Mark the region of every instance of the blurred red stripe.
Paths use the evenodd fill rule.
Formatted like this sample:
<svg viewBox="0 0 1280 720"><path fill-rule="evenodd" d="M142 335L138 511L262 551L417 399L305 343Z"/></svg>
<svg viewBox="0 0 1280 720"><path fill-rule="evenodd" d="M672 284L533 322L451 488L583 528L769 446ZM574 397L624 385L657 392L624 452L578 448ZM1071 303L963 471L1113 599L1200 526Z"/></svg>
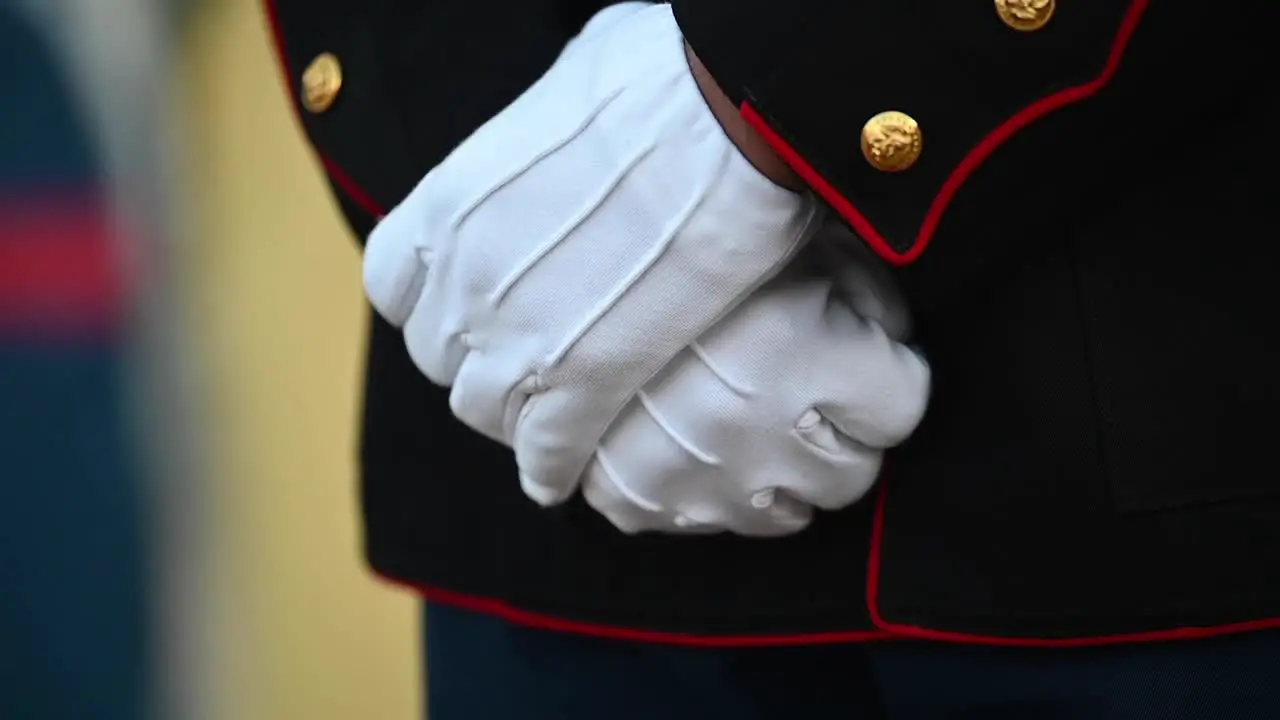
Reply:
<svg viewBox="0 0 1280 720"><path fill-rule="evenodd" d="M102 200L82 194L60 192L36 194L29 193L0 196L0 331L21 329L70 331L99 329L116 323L121 314L125 290L119 244L112 216Z"/></svg>

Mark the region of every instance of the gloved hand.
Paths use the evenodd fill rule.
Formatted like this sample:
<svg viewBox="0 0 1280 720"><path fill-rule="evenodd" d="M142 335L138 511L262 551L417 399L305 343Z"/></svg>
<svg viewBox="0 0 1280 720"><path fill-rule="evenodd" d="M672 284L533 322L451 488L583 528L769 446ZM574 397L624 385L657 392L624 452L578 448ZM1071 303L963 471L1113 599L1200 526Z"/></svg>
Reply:
<svg viewBox="0 0 1280 720"><path fill-rule="evenodd" d="M526 491L541 503L555 503L573 492L606 428L638 390L702 333L791 260L816 226L816 202L772 184L744 159L708 109L688 68L681 34L667 5L632 3L599 15L534 86L460 145L372 232L365 251L365 287L375 308L392 323L402 325L409 354L431 381L450 387L453 413L474 429L514 448Z"/></svg>
<svg viewBox="0 0 1280 720"><path fill-rule="evenodd" d="M929 368L917 355L885 331L907 332L905 305L873 262L867 262L820 237L805 252L802 260L763 287L701 337L643 388L610 428L597 449L582 486L586 501L624 532L655 531L674 533L730 532L768 537L796 532L809 524L815 507L832 510L854 503L871 488L880 468L883 450L904 440L914 429L924 413L929 389Z"/></svg>

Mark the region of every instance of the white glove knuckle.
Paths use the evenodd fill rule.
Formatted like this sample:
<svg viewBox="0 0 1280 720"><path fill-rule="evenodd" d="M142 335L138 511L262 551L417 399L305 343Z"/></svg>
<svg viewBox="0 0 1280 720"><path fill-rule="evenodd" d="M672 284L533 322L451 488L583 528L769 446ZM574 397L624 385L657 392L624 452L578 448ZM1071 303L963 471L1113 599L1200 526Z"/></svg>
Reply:
<svg viewBox="0 0 1280 720"><path fill-rule="evenodd" d="M543 507L550 507L561 504L570 498L576 488L576 484L560 485L544 482L541 478L535 479L521 468L520 477L521 487L526 496Z"/></svg>
<svg viewBox="0 0 1280 720"><path fill-rule="evenodd" d="M466 348L458 341L456 334L445 334L425 313L413 313L406 324L404 332L405 346L411 361L432 382L443 387L449 387L453 385L467 352Z"/></svg>
<svg viewBox="0 0 1280 720"><path fill-rule="evenodd" d="M777 538L795 534L807 528L811 522L811 518L802 519L793 521L778 521L770 519L741 520L731 524L728 528L736 534L748 537Z"/></svg>
<svg viewBox="0 0 1280 720"><path fill-rule="evenodd" d="M905 347L899 347L902 360L901 373L901 385L898 391L896 401L886 403L886 411L881 420L881 428L889 446L897 445L906 440L916 429L922 420L927 409L930 392L931 372L927 363L913 351Z"/></svg>
<svg viewBox="0 0 1280 720"><path fill-rule="evenodd" d="M837 511L845 508L855 503L863 497L873 484L874 476L870 479L850 477L846 474L824 486L821 491L809 493L804 497L815 506L827 511Z"/></svg>
<svg viewBox="0 0 1280 720"><path fill-rule="evenodd" d="M594 466L588 473L582 489L583 497L586 503L616 528L626 534L635 534L650 530L669 529L674 532L679 530L679 526L668 522L660 515L638 507L625 496L599 466Z"/></svg>
<svg viewBox="0 0 1280 720"><path fill-rule="evenodd" d="M401 239L393 235L384 234L376 238L372 234L364 256L362 278L366 295L373 306L383 318L393 325L402 326L408 319L422 291L427 271L413 252L403 245Z"/></svg>
<svg viewBox="0 0 1280 720"><path fill-rule="evenodd" d="M649 524L633 512L613 509L598 512L612 524L615 528L628 535L635 535L650 529Z"/></svg>
<svg viewBox="0 0 1280 720"><path fill-rule="evenodd" d="M850 448L856 441L840 433L830 421L820 415L816 410L810 409L792 431L793 435L809 450L823 457L835 460L847 459L853 452Z"/></svg>

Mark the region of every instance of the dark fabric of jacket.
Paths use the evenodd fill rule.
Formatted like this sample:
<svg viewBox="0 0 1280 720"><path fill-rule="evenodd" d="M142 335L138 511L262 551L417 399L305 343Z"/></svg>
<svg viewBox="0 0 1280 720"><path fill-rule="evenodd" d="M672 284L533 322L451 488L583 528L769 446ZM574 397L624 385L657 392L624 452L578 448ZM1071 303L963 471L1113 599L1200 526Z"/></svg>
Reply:
<svg viewBox="0 0 1280 720"><path fill-rule="evenodd" d="M1275 53L1258 5L1162 0L1058 0L1053 19L1037 32L1017 32L1000 21L993 0L675 0L673 9L689 42L753 125L896 272L917 314L917 338L934 368L934 395L922 428L889 458L877 497L782 540L624 536L580 502L542 511L521 495L510 454L452 419L445 391L424 380L409 361L398 332L373 318L361 452L367 555L376 572L449 602L552 628L634 639L701 644L796 643L906 637L981 642L1058 645L1182 638L1280 625L1280 478L1273 467L1280 332L1269 311L1276 114L1263 69ZM361 238L436 162L538 77L602 1L568 0L265 0L295 105L302 71L318 53L333 52L345 68L342 93L327 113L298 112L355 232ZM862 157L859 133L868 118L887 109L916 118L925 137L920 161L902 173L879 172Z"/></svg>

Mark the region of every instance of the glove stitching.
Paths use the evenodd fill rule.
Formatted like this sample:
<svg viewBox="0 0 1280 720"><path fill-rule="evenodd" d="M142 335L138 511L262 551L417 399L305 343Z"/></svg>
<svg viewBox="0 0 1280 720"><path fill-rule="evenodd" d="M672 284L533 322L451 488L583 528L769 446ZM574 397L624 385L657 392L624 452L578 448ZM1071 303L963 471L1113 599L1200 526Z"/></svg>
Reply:
<svg viewBox="0 0 1280 720"><path fill-rule="evenodd" d="M693 195L689 203L685 206L664 231L659 242L653 244L647 255L610 293L607 297L601 300L588 316L547 359L548 368L557 365L576 343L618 303L628 290L668 252L679 233L696 213L710 193L712 187L728 163L729 153L722 149L717 169ZM641 156L653 150L653 144ZM621 178L609 188L611 192Z"/></svg>
<svg viewBox="0 0 1280 720"><path fill-rule="evenodd" d="M450 222L451 229L456 231L476 209L495 193L526 173L543 160L580 136L605 109L625 91L625 87L616 90L601 101L578 123L563 137L556 140L549 146L537 153L531 158L501 178L497 183L480 193L470 202L463 205L455 214Z"/></svg>
<svg viewBox="0 0 1280 720"><path fill-rule="evenodd" d="M561 244L568 236L597 211L633 169L657 147L651 142L623 164L614 178L602 185L597 195L589 200L586 205L573 216L558 230L538 246L525 258L497 285L488 298L489 305L495 309L513 287L553 250Z"/></svg>
<svg viewBox="0 0 1280 720"><path fill-rule="evenodd" d="M691 455L700 461L711 466L719 466L723 463L720 458L696 447L693 442L683 437L662 414L655 405L647 393L642 390L637 395L639 402L656 423L674 442Z"/></svg>
<svg viewBox="0 0 1280 720"><path fill-rule="evenodd" d="M645 498L637 493L621 480L612 463L608 458L603 449L598 448L595 454L602 470L618 491L629 501L648 512L659 514L663 512L663 507Z"/></svg>
<svg viewBox="0 0 1280 720"><path fill-rule="evenodd" d="M708 369L714 375L726 386L736 394L744 398L752 398L757 394L757 390L753 387L732 377L712 359L699 342L695 342L690 345L690 349Z"/></svg>

